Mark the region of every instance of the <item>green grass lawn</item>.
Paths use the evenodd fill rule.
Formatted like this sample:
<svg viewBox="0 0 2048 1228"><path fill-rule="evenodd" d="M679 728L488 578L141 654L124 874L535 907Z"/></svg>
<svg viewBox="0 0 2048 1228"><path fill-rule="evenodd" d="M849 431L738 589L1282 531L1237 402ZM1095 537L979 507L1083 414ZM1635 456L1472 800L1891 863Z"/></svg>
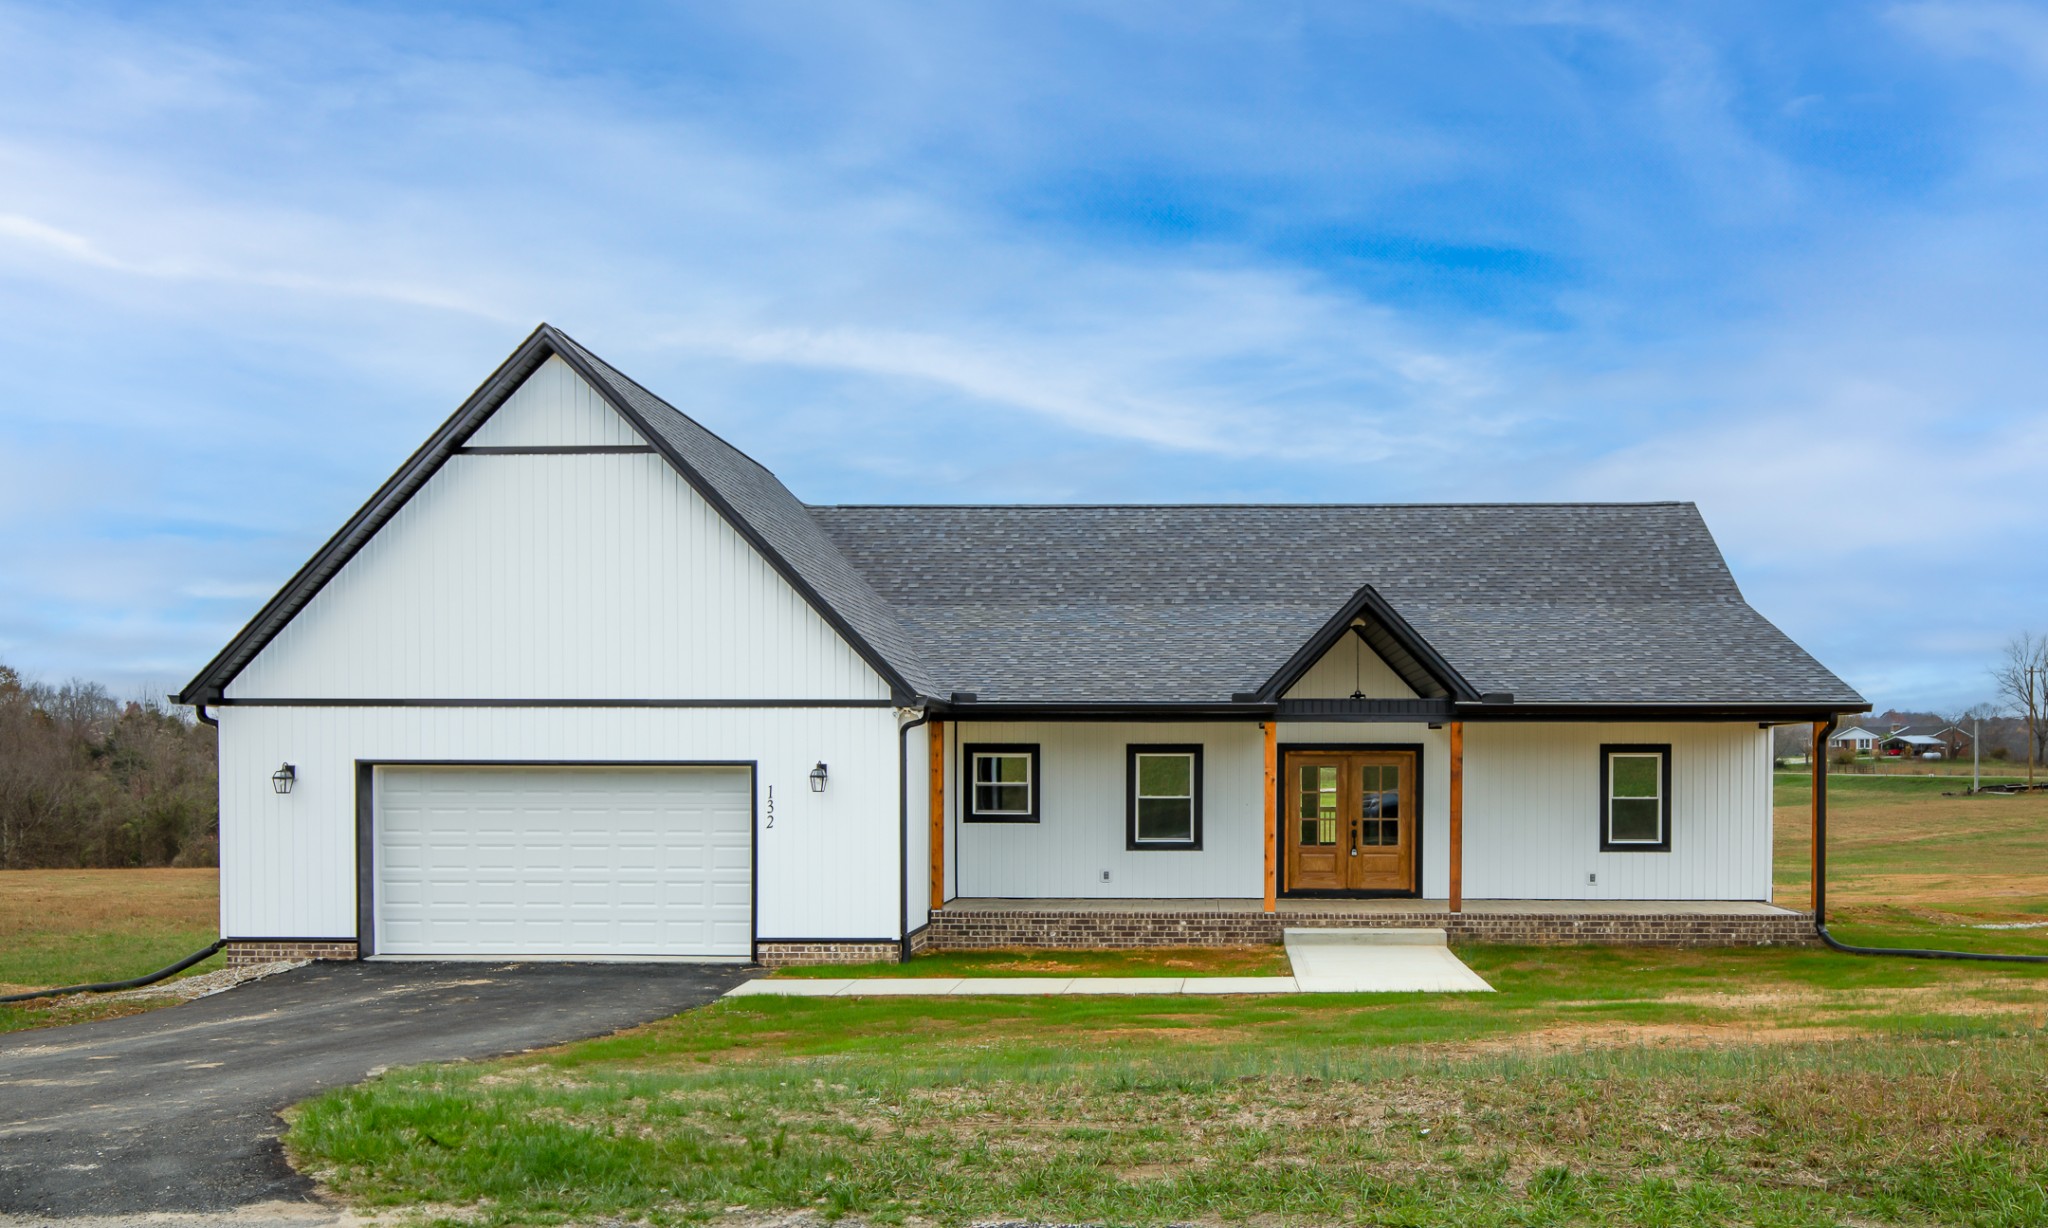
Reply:
<svg viewBox="0 0 2048 1228"><path fill-rule="evenodd" d="M2041 1225L2048 1217L2048 967L1858 958L1815 949L1670 950L1459 947L1497 994L1177 998L738 999L608 1038L501 1061L397 1071L297 1109L287 1143L297 1161L361 1204L441 1208L460 1223L675 1222L796 1209L871 1220L1539 1225ZM1849 940L2046 952L2048 931L1974 929L2048 917L2048 798L1944 798L1954 779L1837 778L1833 798L1831 918ZM983 953L928 956L897 972L936 975L1121 972L1188 953ZM1777 864L1781 902L1802 904L1807 883L1806 777L1778 778Z"/></svg>
<svg viewBox="0 0 2048 1228"><path fill-rule="evenodd" d="M663 1224L736 1209L805 1208L882 1220L1234 1221L1504 1224L1797 1224L1962 1222L2005 1226L2048 1222L2041 1179L2048 1166L2048 970L1849 959L1823 952L1468 948L1472 965L1503 991L1494 997L1417 995L1187 999L739 999L617 1036L499 1062L408 1070L318 1098L298 1111L288 1142L296 1158L353 1199L374 1205L447 1204L494 1224L642 1217Z"/></svg>
<svg viewBox="0 0 2048 1228"><path fill-rule="evenodd" d="M2041 1175L2048 1172L2048 968L1858 959L1823 951L1461 947L1498 994L1171 998L739 999L604 1039L500 1062L400 1071L304 1105L288 1138L295 1157L350 1198L374 1205L448 1204L495 1224L617 1217L674 1223L739 1207L956 1222L1009 1218L1144 1224L1180 1220L1500 1224L2047 1223Z"/></svg>
<svg viewBox="0 0 2048 1228"><path fill-rule="evenodd" d="M0 994L79 983L124 979L151 972L211 943L218 934L217 871L210 869L0 871ZM0 1006L0 1032L147 1010L149 1003L97 999L49 1006L33 1004ZM218 958L193 967L186 975L212 971L220 966Z"/></svg>

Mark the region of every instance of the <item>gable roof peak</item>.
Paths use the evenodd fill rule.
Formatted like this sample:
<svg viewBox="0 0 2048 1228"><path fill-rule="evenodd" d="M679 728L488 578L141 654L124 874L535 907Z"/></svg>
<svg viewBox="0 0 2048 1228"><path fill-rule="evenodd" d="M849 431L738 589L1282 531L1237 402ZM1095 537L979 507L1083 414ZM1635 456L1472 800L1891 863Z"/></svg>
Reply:
<svg viewBox="0 0 2048 1228"><path fill-rule="evenodd" d="M179 703L211 702L237 676L549 357L559 357L656 450L880 676L903 702L936 690L919 665L911 637L890 607L848 562L803 505L763 465L608 364L552 324L542 322L209 663L174 698Z"/></svg>

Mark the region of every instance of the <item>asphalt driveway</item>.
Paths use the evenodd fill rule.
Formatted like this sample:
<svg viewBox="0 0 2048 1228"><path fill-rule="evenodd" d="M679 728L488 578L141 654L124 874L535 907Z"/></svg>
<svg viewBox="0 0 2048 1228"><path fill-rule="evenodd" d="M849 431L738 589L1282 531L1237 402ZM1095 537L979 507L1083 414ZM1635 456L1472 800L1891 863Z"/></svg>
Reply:
<svg viewBox="0 0 2048 1228"><path fill-rule="evenodd" d="M358 1081L377 1069L425 1061L492 1056L599 1035L708 1003L749 975L735 967L679 964L371 963L314 964L187 1004L121 1019L0 1036L0 1215L64 1217L156 1211L211 1212L309 1196L311 1185L283 1162L277 1111L322 1089Z"/></svg>

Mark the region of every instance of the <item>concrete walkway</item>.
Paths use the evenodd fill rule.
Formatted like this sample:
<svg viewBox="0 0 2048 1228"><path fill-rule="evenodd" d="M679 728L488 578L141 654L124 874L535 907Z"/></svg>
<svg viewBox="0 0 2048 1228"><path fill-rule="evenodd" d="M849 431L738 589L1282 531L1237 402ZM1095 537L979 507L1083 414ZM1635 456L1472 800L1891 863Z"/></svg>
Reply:
<svg viewBox="0 0 2048 1228"><path fill-rule="evenodd" d="M1492 992L1492 988L1449 950L1443 928L1388 929L1289 929L1284 932L1285 947L1302 992Z"/></svg>
<svg viewBox="0 0 2048 1228"><path fill-rule="evenodd" d="M754 979L731 989L725 996L798 996L802 997L903 996L1357 993L1366 992L1492 992L1491 987L1450 952L1442 929L1286 930L1286 947L1295 975L1283 977L1101 977Z"/></svg>

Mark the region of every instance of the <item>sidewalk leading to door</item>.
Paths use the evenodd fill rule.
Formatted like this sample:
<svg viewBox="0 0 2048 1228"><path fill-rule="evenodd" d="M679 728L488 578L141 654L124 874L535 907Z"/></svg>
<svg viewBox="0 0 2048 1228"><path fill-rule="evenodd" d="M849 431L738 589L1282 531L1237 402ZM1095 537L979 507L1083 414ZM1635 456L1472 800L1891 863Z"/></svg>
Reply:
<svg viewBox="0 0 2048 1228"><path fill-rule="evenodd" d="M1449 951L1445 930L1438 928L1386 928L1382 929L1287 929L1284 935L1285 947L1302 992L1492 992L1492 987Z"/></svg>
<svg viewBox="0 0 2048 1228"><path fill-rule="evenodd" d="M1288 930L1285 944L1295 975L1286 977L1091 977L756 979L733 988L726 996L799 996L803 997L900 996L1364 993L1375 992L1492 992L1491 987L1450 952L1442 929Z"/></svg>

